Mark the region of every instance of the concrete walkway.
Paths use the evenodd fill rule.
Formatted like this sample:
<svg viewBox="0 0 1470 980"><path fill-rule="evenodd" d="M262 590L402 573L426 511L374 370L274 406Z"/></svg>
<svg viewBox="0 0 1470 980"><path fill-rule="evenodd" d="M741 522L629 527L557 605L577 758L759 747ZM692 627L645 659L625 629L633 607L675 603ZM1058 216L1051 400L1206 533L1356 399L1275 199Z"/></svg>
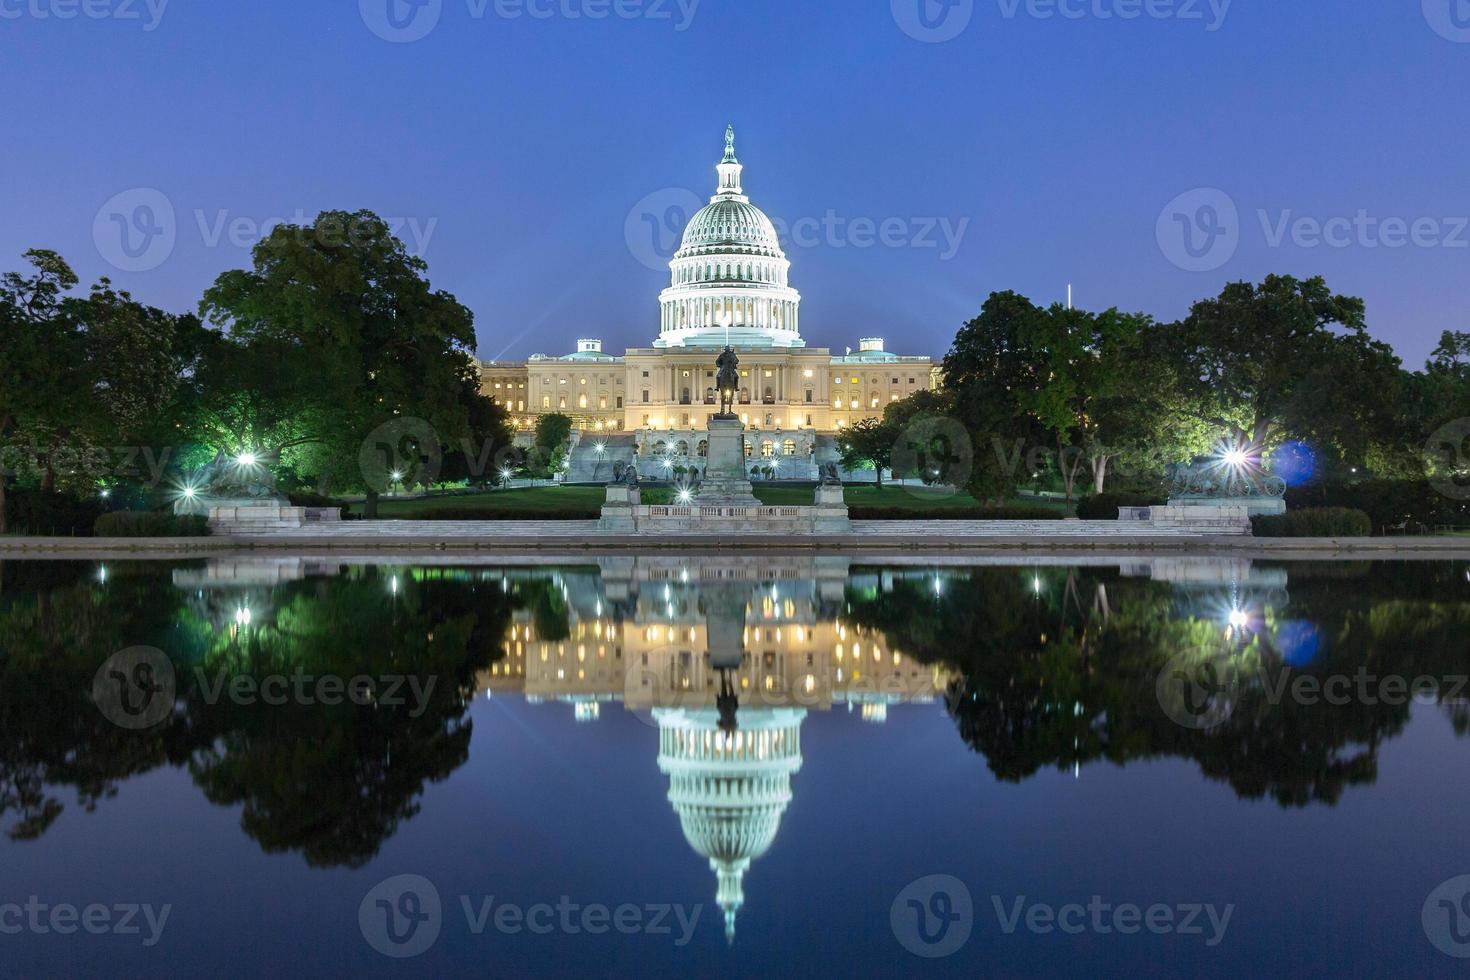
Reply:
<svg viewBox="0 0 1470 980"><path fill-rule="evenodd" d="M854 521L851 532L836 534L670 532L657 534L603 533L595 521L443 522L347 521L253 534L177 539L128 539L0 537L0 556L55 557L107 554L189 557L235 550L280 553L418 553L472 552L576 554L594 552L698 551L820 552L838 554L933 554L973 552L1016 552L1043 555L1159 552L1300 558L1341 556L1470 559L1470 537L1421 537L1314 539L1265 539L1239 535L1226 536L1139 524L1101 521L974 521L906 520L902 521Z"/></svg>

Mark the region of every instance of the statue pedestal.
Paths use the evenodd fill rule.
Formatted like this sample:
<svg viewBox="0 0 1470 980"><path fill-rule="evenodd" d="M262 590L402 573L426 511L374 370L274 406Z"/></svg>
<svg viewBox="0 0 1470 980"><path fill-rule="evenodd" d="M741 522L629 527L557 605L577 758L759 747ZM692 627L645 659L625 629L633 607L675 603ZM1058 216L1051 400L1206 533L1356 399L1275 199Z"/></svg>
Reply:
<svg viewBox="0 0 1470 980"><path fill-rule="evenodd" d="M1176 497L1170 496L1168 507L1217 508L1244 507L1248 516L1285 514L1287 508L1284 498L1259 496L1251 497Z"/></svg>
<svg viewBox="0 0 1470 980"><path fill-rule="evenodd" d="M708 424L708 446L705 473L698 495L698 503L743 506L759 506L746 473L746 459L744 451L744 424L737 418L712 417Z"/></svg>
<svg viewBox="0 0 1470 980"><path fill-rule="evenodd" d="M217 533L241 533L300 528L307 519L307 509L291 506L278 500L268 499L230 499L216 498L208 501L208 524Z"/></svg>
<svg viewBox="0 0 1470 980"><path fill-rule="evenodd" d="M843 533L851 530L851 524L842 486L825 484L817 487L815 501L814 530L818 533Z"/></svg>
<svg viewBox="0 0 1470 980"><path fill-rule="evenodd" d="M636 486L629 486L625 484L614 484L607 487L605 502L602 508L599 526L602 530L620 532L632 532L637 529L636 518L636 510L641 504L641 490Z"/></svg>

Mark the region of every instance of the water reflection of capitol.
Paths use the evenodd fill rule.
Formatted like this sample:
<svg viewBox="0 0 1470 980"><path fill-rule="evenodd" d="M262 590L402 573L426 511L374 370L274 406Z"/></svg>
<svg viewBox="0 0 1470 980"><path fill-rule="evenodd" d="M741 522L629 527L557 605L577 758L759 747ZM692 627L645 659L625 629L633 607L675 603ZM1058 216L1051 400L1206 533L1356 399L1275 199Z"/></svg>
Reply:
<svg viewBox="0 0 1470 980"><path fill-rule="evenodd" d="M902 572L853 576L845 559L776 559L753 568L710 561L638 557L602 561L598 570L556 572L549 582L559 615L539 621L534 607L518 611L505 644L505 657L481 678L490 694L520 692L529 700L570 703L579 721L597 720L604 703L620 701L628 711L649 712L659 731L658 767L670 780L669 797L689 846L709 860L728 939L733 941L746 872L772 845L792 795L791 778L802 766L800 730L809 710L826 711L844 705L869 722L885 722L890 704L935 702L949 681L948 671L916 663L888 645L884 636L843 621L845 589L881 588ZM561 634L561 606L565 606L565 636L545 637L548 626ZM527 572L527 579L546 583L546 572Z"/></svg>

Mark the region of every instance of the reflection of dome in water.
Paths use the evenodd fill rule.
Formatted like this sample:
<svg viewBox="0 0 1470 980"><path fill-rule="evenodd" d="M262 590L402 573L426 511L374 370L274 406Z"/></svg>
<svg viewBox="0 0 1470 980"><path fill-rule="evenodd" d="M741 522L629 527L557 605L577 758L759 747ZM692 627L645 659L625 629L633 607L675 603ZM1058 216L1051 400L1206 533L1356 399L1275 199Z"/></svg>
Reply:
<svg viewBox="0 0 1470 980"><path fill-rule="evenodd" d="M728 735L720 729L717 710L654 709L660 732L659 769L670 778L669 799L679 817L685 838L695 851L707 857L717 878L717 901L724 914L727 940L733 941L736 916L743 903L743 877L754 859L763 856L773 843L784 812L792 797L789 777L802 766L799 732L806 713L802 708L740 710L738 730Z"/></svg>

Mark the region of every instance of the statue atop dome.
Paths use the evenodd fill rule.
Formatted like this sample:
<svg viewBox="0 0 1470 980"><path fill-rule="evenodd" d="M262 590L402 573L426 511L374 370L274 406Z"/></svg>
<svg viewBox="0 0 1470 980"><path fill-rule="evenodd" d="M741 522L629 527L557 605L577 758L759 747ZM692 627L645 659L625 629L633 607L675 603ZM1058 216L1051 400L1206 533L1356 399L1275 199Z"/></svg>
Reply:
<svg viewBox="0 0 1470 980"><path fill-rule="evenodd" d="M735 151L735 132L732 124L727 127L725 136L726 144L724 158L722 162L729 163L734 163L738 162Z"/></svg>

